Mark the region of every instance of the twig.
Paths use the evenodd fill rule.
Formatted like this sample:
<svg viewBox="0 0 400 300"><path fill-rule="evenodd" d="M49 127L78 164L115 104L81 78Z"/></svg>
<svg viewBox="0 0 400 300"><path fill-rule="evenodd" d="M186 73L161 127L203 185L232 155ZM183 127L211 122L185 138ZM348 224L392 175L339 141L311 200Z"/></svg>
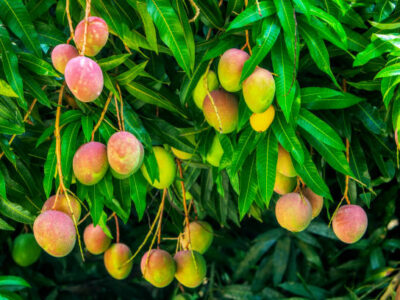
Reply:
<svg viewBox="0 0 400 300"><path fill-rule="evenodd" d="M196 4L194 1L195 0L189 0L190 4L194 7L195 10L195 14L193 18L189 20L189 23L194 22L195 22L198 17L200 14L200 9Z"/></svg>
<svg viewBox="0 0 400 300"><path fill-rule="evenodd" d="M89 16L90 12L91 4L91 0L86 0L85 16L84 31L83 43L82 48L80 54L81 55L83 56L85 54L85 50L87 41L87 37L88 21Z"/></svg>
<svg viewBox="0 0 400 300"><path fill-rule="evenodd" d="M117 213L113 212L107 219L107 222L112 219L115 215Z"/></svg>
<svg viewBox="0 0 400 300"><path fill-rule="evenodd" d="M189 246L191 249L191 239L189 221L189 215L186 203L186 192L184 183L183 178L183 173L180 160L178 159L176 159L179 171L179 175L181 179L181 185L183 201L183 205L185 214L185 223L188 235Z"/></svg>
<svg viewBox="0 0 400 300"><path fill-rule="evenodd" d="M162 224L163 214L165 202L165 198L167 193L167 189L165 188L163 192L162 200L161 204L162 203L161 213L159 218L158 233L158 239L157 248L159 248L161 241L161 232Z"/></svg>
<svg viewBox="0 0 400 300"><path fill-rule="evenodd" d="M389 285L385 291L385 292L380 298L380 300L386 300L390 298L398 285L399 285L400 281L400 272L394 276Z"/></svg>
<svg viewBox="0 0 400 300"><path fill-rule="evenodd" d="M90 216L90 212L86 212L88 213L79 221L77 225L79 226L81 224Z"/></svg>
<svg viewBox="0 0 400 300"><path fill-rule="evenodd" d="M66 13L68 21L70 32L70 37L67 41L67 45L75 37L74 34L74 30L71 17L70 15L69 6L70 0L66 0Z"/></svg>
<svg viewBox="0 0 400 300"><path fill-rule="evenodd" d="M105 104L102 112L100 117L93 130L91 136L91 142L92 140L93 142L95 133L100 126L104 118L108 108L110 102L112 97L112 92L110 92Z"/></svg>
<svg viewBox="0 0 400 300"><path fill-rule="evenodd" d="M118 216L117 218L116 214L114 214L115 225L116 229L116 243L119 243L120 239L120 232L119 227Z"/></svg>
<svg viewBox="0 0 400 300"><path fill-rule="evenodd" d="M119 95L121 103L120 111L121 123L122 130L125 131L124 116L124 110L122 94L121 90L118 84L118 82L116 85Z"/></svg>
<svg viewBox="0 0 400 300"><path fill-rule="evenodd" d="M115 104L116 112L118 123L118 127L120 132L122 130L121 121L119 111L119 107L116 96L114 94L114 98Z"/></svg>

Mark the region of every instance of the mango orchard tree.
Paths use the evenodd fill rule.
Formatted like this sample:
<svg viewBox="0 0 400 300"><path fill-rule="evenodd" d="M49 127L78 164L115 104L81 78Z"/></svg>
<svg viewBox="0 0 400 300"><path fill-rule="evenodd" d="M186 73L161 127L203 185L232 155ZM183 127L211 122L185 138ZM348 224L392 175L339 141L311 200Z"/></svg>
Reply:
<svg viewBox="0 0 400 300"><path fill-rule="evenodd" d="M400 126L399 71L400 10L396 0L130 0L124 1L102 0L0 0L0 230L0 295L6 299L93 299L102 298L135 299L278 299L296 297L307 299L395 299L400 280L397 196L399 192L398 130Z"/></svg>

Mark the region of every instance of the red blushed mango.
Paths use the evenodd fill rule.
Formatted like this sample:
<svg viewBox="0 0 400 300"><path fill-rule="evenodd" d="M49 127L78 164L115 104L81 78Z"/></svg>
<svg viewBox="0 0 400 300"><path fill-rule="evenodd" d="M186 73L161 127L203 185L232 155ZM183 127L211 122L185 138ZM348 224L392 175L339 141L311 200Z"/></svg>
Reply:
<svg viewBox="0 0 400 300"><path fill-rule="evenodd" d="M61 73L64 74L67 63L73 58L77 57L79 54L76 48L68 44L58 44L53 50L51 54L52 63L55 69Z"/></svg>
<svg viewBox="0 0 400 300"><path fill-rule="evenodd" d="M272 103L275 93L275 82L273 77L271 73L267 70L263 68L257 67L253 73L243 82L243 93L244 99L247 105L252 112L257 113L261 113L268 109L268 108Z"/></svg>
<svg viewBox="0 0 400 300"><path fill-rule="evenodd" d="M169 253L163 250L156 249L158 250L152 250L151 249L149 259L148 256L149 251L145 253L141 260L141 271L144 278L154 286L160 288L164 287L170 284L173 280L175 275L176 269L176 265L174 260Z"/></svg>
<svg viewBox="0 0 400 300"><path fill-rule="evenodd" d="M141 166L143 161L144 153L144 149L142 144L134 135L130 133L125 131L121 131L113 134L108 141L107 146L107 154L109 165L112 170L115 177L121 179L127 178L138 170Z"/></svg>
<svg viewBox="0 0 400 300"><path fill-rule="evenodd" d="M281 195L283 195L287 194L291 192L295 189L297 182L296 177L289 177L285 176L278 172L276 172L275 182L274 189L275 192Z"/></svg>
<svg viewBox="0 0 400 300"><path fill-rule="evenodd" d="M312 209L311 205L306 197L302 196L298 193L289 193L279 198L276 204L275 209L275 214L278 222L280 226L290 231L294 232L298 232L302 231L307 228L311 221L312 217Z"/></svg>
<svg viewBox="0 0 400 300"><path fill-rule="evenodd" d="M68 255L73 250L76 240L76 232L74 224L70 216L62 212L54 210L47 210L49 211L42 212L36 219L33 226L33 230L35 238L40 247L44 249L49 254L55 257L62 257Z"/></svg>
<svg viewBox="0 0 400 300"><path fill-rule="evenodd" d="M213 229L209 223L204 221L193 221L189 225L191 248L189 246L189 234L186 225L181 242L183 248L186 249L193 250L198 252L201 254L203 254L208 250L212 243L214 234Z"/></svg>
<svg viewBox="0 0 400 300"><path fill-rule="evenodd" d="M322 209L323 205L323 197L314 193L311 189L307 187L308 188L303 189L302 192L304 196L308 199L312 207L312 218L313 218L317 217L320 213Z"/></svg>
<svg viewBox="0 0 400 300"><path fill-rule="evenodd" d="M175 277L183 286L190 288L195 288L199 286L203 281L206 275L206 264L205 260L201 254L195 251L191 251L180 251L175 254L174 258L177 267Z"/></svg>
<svg viewBox="0 0 400 300"><path fill-rule="evenodd" d="M110 245L111 243L111 238L110 238L105 234L103 230L99 225L95 226L93 224L89 224L85 229L84 232L83 237L85 245L88 251L92 254L97 255L102 253L106 251Z"/></svg>
<svg viewBox="0 0 400 300"><path fill-rule="evenodd" d="M103 178L107 171L108 167L107 152L106 147L104 144L97 142L90 142L81 146L77 151L74 156L73 161L73 170L76 177L82 184L89 185L93 185L99 182Z"/></svg>
<svg viewBox="0 0 400 300"><path fill-rule="evenodd" d="M203 74L197 84L194 90L193 91L193 98L196 105L199 109L202 109L203 105L204 98L207 96L207 92L205 84L206 74ZM210 70L207 75L207 87L210 92L214 90L218 89L219 83L217 77L217 76L214 72Z"/></svg>
<svg viewBox="0 0 400 300"><path fill-rule="evenodd" d="M101 18L92 16L88 18L87 33L85 49L84 55L90 56L94 56L99 53L106 43L109 35L107 23ZM77 26L75 30L75 35L74 39L78 49L82 49L84 41L85 25L85 20L82 20Z"/></svg>
<svg viewBox="0 0 400 300"><path fill-rule="evenodd" d="M208 95L204 100L203 105L203 112L207 122L218 131L221 133L228 133L232 132L236 129L238 122L238 102L235 96L221 89L210 92L212 99L212 101Z"/></svg>
<svg viewBox="0 0 400 300"><path fill-rule="evenodd" d="M232 92L238 92L241 88L240 80L244 63L249 59L249 55L245 51L238 49L228 49L221 57L218 66L218 76L221 84L223 88L227 91Z"/></svg>
<svg viewBox="0 0 400 300"><path fill-rule="evenodd" d="M46 201L42 207L42 212L49 210L55 210L63 212L72 217L72 214L66 197L64 194L60 194L59 193L58 198L56 202L56 195L51 196L50 198L46 200ZM78 200L74 197L70 195L68 195L73 213L76 221L79 221L81 213L81 205Z"/></svg>
<svg viewBox="0 0 400 300"><path fill-rule="evenodd" d="M65 68L65 79L68 87L77 99L83 102L91 102L98 98L102 91L104 83L102 70L98 64L90 58L82 56L79 56L69 60Z"/></svg>
<svg viewBox="0 0 400 300"><path fill-rule="evenodd" d="M278 152L277 168L277 172L278 172L285 176L290 177L295 177L297 174L294 168L290 154L283 147L279 145Z"/></svg>
<svg viewBox="0 0 400 300"><path fill-rule="evenodd" d="M334 232L338 239L345 243L350 244L357 242L363 236L366 231L368 224L368 219L366 214L364 210L359 206L350 204L351 205L345 205L339 208L337 212L334 216L332 222L332 227Z"/></svg>
<svg viewBox="0 0 400 300"><path fill-rule="evenodd" d="M124 264L132 255L130 250L128 246L122 243L115 243L105 252L104 257L104 262L106 269L111 276L116 279L121 280L126 278L130 273L132 269L133 263L132 261L127 264Z"/></svg>

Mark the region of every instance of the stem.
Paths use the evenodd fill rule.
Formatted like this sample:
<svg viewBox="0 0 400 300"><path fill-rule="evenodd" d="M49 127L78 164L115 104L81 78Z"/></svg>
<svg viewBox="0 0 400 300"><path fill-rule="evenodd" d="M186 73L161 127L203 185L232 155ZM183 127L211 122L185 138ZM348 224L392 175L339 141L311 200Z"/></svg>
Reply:
<svg viewBox="0 0 400 300"><path fill-rule="evenodd" d="M380 300L386 300L392 297L393 292L395 292L396 286L398 286L400 282L400 272L396 274L391 281L385 292L381 297Z"/></svg>
<svg viewBox="0 0 400 300"><path fill-rule="evenodd" d="M116 84L116 86L118 90L120 98L121 104L120 112L121 122L121 126L123 131L125 131L124 118L124 110L122 94L121 90L118 84Z"/></svg>
<svg viewBox="0 0 400 300"><path fill-rule="evenodd" d="M195 10L195 14L193 18L189 20L189 23L194 22L195 22L198 17L200 14L200 8L198 7L194 1L195 0L189 0L190 4L192 5Z"/></svg>
<svg viewBox="0 0 400 300"><path fill-rule="evenodd" d="M345 188L343 197L346 201L348 205L351 204L349 199L348 197L349 181L349 177L350 176L346 175L345 180ZM349 161L349 141L350 140L346 139L346 157L348 163Z"/></svg>
<svg viewBox="0 0 400 300"><path fill-rule="evenodd" d="M88 24L88 20L90 13L91 4L91 0L86 0L85 16L85 20L84 33L83 43L80 55L84 57L85 51L87 40L87 34Z"/></svg>
<svg viewBox="0 0 400 300"><path fill-rule="evenodd" d="M116 229L116 243L119 243L120 239L120 234L119 227L118 216L117 218L116 214L114 214L115 225Z"/></svg>
<svg viewBox="0 0 400 300"><path fill-rule="evenodd" d="M159 220L158 231L158 238L157 247L158 249L161 242L161 231L162 225L163 213L165 201L165 198L167 193L167 189L165 188L163 192L161 206L162 204L161 212Z"/></svg>
<svg viewBox="0 0 400 300"><path fill-rule="evenodd" d="M90 212L88 212L78 223L78 225L82 224L90 215Z"/></svg>
<svg viewBox="0 0 400 300"><path fill-rule="evenodd" d="M122 129L120 115L119 111L119 107L116 96L114 94L114 98L115 104L116 112L118 123L118 127L120 132Z"/></svg>
<svg viewBox="0 0 400 300"><path fill-rule="evenodd" d="M74 39L74 30L71 17L70 15L69 6L70 0L66 0L66 13L68 21L70 32L70 37L67 41L67 44L69 44L70 40L73 39Z"/></svg>
<svg viewBox="0 0 400 300"><path fill-rule="evenodd" d="M181 179L181 184L183 200L183 204L185 215L185 223L188 234L189 248L191 248L191 238L190 234L189 217L188 211L186 203L186 195L185 186L183 180L183 173L180 160L178 159L176 159L179 171L179 175Z"/></svg>
<svg viewBox="0 0 400 300"><path fill-rule="evenodd" d="M99 119L94 128L92 132L91 138L91 142L92 140L93 142L95 133L100 126L104 118L108 108L110 102L112 97L112 93L110 92L105 104L103 110Z"/></svg>

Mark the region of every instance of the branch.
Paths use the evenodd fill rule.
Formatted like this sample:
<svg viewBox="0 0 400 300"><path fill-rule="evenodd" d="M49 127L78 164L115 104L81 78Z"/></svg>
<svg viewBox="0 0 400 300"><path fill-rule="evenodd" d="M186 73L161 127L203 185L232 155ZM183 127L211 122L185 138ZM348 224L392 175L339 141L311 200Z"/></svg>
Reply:
<svg viewBox="0 0 400 300"><path fill-rule="evenodd" d="M95 133L100 126L104 118L108 108L110 102L112 97L112 92L110 92L105 104L102 112L100 117L93 130L91 136L91 142L92 140L93 142Z"/></svg>

